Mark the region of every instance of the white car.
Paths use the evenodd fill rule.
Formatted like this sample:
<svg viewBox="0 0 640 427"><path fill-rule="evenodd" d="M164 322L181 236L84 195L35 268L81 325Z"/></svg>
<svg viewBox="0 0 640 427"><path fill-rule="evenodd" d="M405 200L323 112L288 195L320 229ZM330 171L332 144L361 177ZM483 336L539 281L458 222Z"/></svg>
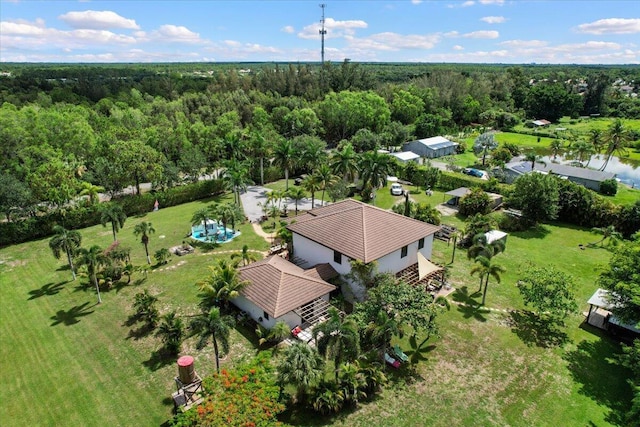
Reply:
<svg viewBox="0 0 640 427"><path fill-rule="evenodd" d="M395 183L391 185L390 190L391 195L398 196L403 195L403 191L404 192L401 184Z"/></svg>

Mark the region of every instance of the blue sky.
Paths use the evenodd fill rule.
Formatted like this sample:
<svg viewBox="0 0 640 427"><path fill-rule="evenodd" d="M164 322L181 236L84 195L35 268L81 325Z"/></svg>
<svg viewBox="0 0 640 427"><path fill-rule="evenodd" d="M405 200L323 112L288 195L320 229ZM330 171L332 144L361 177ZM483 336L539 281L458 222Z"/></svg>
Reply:
<svg viewBox="0 0 640 427"><path fill-rule="evenodd" d="M321 15L320 0L310 1L150 1L66 1L0 0L0 62L135 62L270 61L320 61L320 37L318 33ZM635 0L617 1L566 1L476 0L468 1L424 0L326 1L326 60L338 61L348 58L354 61L410 62L632 64L640 64L640 8Z"/></svg>

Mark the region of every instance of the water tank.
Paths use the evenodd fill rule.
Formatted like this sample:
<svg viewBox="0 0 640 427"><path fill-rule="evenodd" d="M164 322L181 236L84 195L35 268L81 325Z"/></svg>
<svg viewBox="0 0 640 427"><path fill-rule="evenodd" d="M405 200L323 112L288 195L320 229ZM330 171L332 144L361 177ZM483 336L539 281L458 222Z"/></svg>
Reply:
<svg viewBox="0 0 640 427"><path fill-rule="evenodd" d="M178 365L179 379L184 384L188 384L192 383L195 379L196 374L195 373L194 362L194 358L191 356L182 356L177 360Z"/></svg>

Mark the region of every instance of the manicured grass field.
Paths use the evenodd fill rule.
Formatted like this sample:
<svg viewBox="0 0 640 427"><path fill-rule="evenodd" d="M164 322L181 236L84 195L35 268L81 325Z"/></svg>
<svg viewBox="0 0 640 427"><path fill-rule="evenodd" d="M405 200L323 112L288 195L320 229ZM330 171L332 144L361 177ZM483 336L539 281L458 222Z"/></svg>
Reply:
<svg viewBox="0 0 640 427"><path fill-rule="evenodd" d="M0 356L1 364L0 419L2 426L43 425L89 426L118 425L158 425L170 418L175 360L164 360L153 355L161 344L155 336L137 336L138 325L127 326L134 294L146 288L159 297L162 313L175 309L183 317L197 312L196 282L207 275L207 268L223 251L240 249L243 244L262 251L269 245L246 224L238 227L243 234L236 240L208 252L173 258L168 266L155 269L145 281L141 273L133 276L131 284L103 293L103 304L96 305L95 290L86 285L86 276L72 282L63 261L54 260L45 240L0 249ZM581 328L581 315L570 317L566 330L567 340L560 347L544 348L523 319L508 313L454 305L440 320L441 338L436 341L428 361L417 366L416 373L407 377L390 372L391 381L379 399L363 404L358 410L327 418L307 413L290 413L285 421L292 425L383 426L476 426L480 425L553 426L615 425L628 400L627 372L618 366L613 355L619 351L618 345L592 328ZM600 267L605 265L611 253L603 249L579 250L578 246L598 239L588 231L553 223L530 232L510 234L506 251L495 259L507 268L500 284L491 279L486 306L499 309L522 308L522 301L514 285L520 271L529 263L552 265L575 276L581 311L586 309L585 301L596 288L595 280ZM142 220L151 221L158 232L151 236L150 251L181 244L189 230L192 212L211 201L191 203L147 214L144 218L129 218L118 238L132 248L133 264L144 263L144 250L132 233L133 225ZM451 301L467 302L478 301L476 277L469 277L470 264L464 250L458 250L451 271L451 283L459 290L450 296ZM232 363L256 354L252 334L233 332L231 353L223 363ZM193 339L184 344L183 353L196 356L196 368L202 376L214 372L211 348L196 352ZM106 247L111 242L110 229L99 226L81 230L85 245L98 244ZM451 260L453 247L436 240L433 255L434 261L445 264ZM378 190L376 205L388 208L398 198L388 195L388 189ZM411 195L415 200L442 203L441 192L429 197L421 193ZM446 216L442 222L462 226L461 219ZM406 338L399 343L406 349Z"/></svg>

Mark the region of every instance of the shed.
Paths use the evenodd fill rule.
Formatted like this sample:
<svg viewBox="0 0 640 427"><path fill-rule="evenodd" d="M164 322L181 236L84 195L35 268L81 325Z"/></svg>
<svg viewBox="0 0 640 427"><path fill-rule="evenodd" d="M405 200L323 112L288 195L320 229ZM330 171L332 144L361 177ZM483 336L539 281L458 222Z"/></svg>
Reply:
<svg viewBox="0 0 640 427"><path fill-rule="evenodd" d="M502 231L498 230L491 230L485 233L487 244L490 244L496 241L502 241L502 242L506 247L506 242L508 234Z"/></svg>
<svg viewBox="0 0 640 427"><path fill-rule="evenodd" d="M600 288L587 300L590 307L586 317L586 322L590 325L616 333L622 332L627 335L631 334L636 335L640 334L640 330L633 324L624 323L614 315L612 314L611 309L615 307L606 299L610 291Z"/></svg>
<svg viewBox="0 0 640 427"><path fill-rule="evenodd" d="M390 155L396 158L399 162L404 163L406 163L410 161L419 162L420 157L421 156L411 151L402 151L404 152L391 153Z"/></svg>
<svg viewBox="0 0 640 427"><path fill-rule="evenodd" d="M460 187L445 193L445 196L450 196L451 198L447 203L447 204L455 206L459 204L461 198L465 196L471 192L470 188L464 187ZM502 195L494 193L487 192L492 201L491 209L495 209L500 206L503 202Z"/></svg>
<svg viewBox="0 0 640 427"><path fill-rule="evenodd" d="M436 136L436 137L421 139L408 142L404 144L402 148L403 152L412 152L419 155L420 157L431 158L435 158L454 154L458 143L453 142L442 136Z"/></svg>

